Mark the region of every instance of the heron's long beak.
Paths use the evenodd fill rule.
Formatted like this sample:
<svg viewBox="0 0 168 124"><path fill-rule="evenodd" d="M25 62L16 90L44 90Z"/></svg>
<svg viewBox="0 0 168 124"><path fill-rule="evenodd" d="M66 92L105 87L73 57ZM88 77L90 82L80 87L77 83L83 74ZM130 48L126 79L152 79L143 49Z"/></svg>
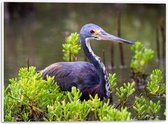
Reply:
<svg viewBox="0 0 168 124"><path fill-rule="evenodd" d="M123 43L134 44L134 42L127 40L121 38L110 34L104 31L105 32L100 32L99 35L100 40L106 40L113 41L117 41Z"/></svg>

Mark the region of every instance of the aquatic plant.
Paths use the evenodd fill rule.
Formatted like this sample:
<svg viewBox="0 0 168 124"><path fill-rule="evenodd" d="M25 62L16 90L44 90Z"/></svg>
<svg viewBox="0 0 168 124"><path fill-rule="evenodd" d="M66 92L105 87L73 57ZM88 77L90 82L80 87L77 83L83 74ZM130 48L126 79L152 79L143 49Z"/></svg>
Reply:
<svg viewBox="0 0 168 124"><path fill-rule="evenodd" d="M123 86L119 87L116 88L116 94L115 95L119 98L120 102L118 106L123 107L127 101L128 99L135 91L134 86L133 88L134 83L126 83L128 84L124 83Z"/></svg>
<svg viewBox="0 0 168 124"><path fill-rule="evenodd" d="M148 80L147 81L148 73L147 74L146 70L149 65L150 60L151 61L154 56L154 51L152 49L148 49L143 46L141 42L137 42L131 47L132 53L133 51L133 56L131 60L130 66L131 70L131 77L135 83L135 87L138 91L142 92L140 90L144 90L144 88L140 89L141 86L145 86Z"/></svg>
<svg viewBox="0 0 168 124"><path fill-rule="evenodd" d="M130 111L129 113L127 107L123 108L122 107L120 111L113 106L108 104L109 103L105 103L102 107L102 108L99 109L99 115L100 121L119 121L128 120L132 120L131 115Z"/></svg>
<svg viewBox="0 0 168 124"><path fill-rule="evenodd" d="M110 85L111 93L113 93L117 85L116 81L117 77L116 79L116 74L115 73L113 74L109 73L109 79Z"/></svg>
<svg viewBox="0 0 168 124"><path fill-rule="evenodd" d="M135 102L132 103L132 106L127 106L125 103L129 100L134 100L133 95L135 92L134 83L124 83L122 87L117 87L115 83L114 83L116 78L114 74L110 76L110 80L113 85L117 90L113 91L120 101L119 106L114 106L110 103L110 99L107 100L107 102L100 101L100 99L97 94L95 97L90 97L89 101L81 101L79 97L83 94L79 90L74 87L73 86L71 92L67 91L60 91L59 87L54 81L53 77L47 77L47 80L43 80L40 73L36 73L35 67L29 67L29 69L25 68L21 68L17 78L10 79L10 83L5 90L4 99L4 116L5 121L84 121L88 120L93 121L91 120L110 121L118 121L138 119L138 120L155 119L159 119L159 114L161 106L160 101L154 102L151 99L150 101L142 95L141 98L135 97ZM134 111L138 114L134 117L129 110ZM159 76L160 72L157 72ZM155 71L151 74L155 73Z"/></svg>
<svg viewBox="0 0 168 124"><path fill-rule="evenodd" d="M45 116L44 115L46 111L46 107L50 104L53 104L55 100L59 101L65 98L64 94L59 92L61 91L60 90L58 86L53 83L55 83L52 77L47 77L47 81L43 80L40 73L36 73L36 71L34 67L29 67L29 71L27 68L21 68L18 75L18 78L16 78L10 79L10 83L5 90L4 95L4 108L5 120L8 121L9 119L16 118L13 120L18 121L29 121L29 119L34 120L42 120L41 116ZM59 96L60 97L55 97L55 96ZM9 117L12 115L12 118Z"/></svg>
<svg viewBox="0 0 168 124"><path fill-rule="evenodd" d="M147 83L147 90L148 90L150 94L155 95L165 95L166 85L166 84L162 82L163 76L162 72L160 71L162 70L156 69L154 71L153 69L151 76L150 74L150 79Z"/></svg>
<svg viewBox="0 0 168 124"><path fill-rule="evenodd" d="M148 105L147 107L146 99L142 96L140 97L135 97L135 105L133 107L134 111L137 113L136 117L138 118L136 119L143 120L146 118L147 112L147 110L146 112Z"/></svg>
<svg viewBox="0 0 168 124"><path fill-rule="evenodd" d="M79 34L77 33L71 33L70 36L69 36L66 38L66 42L62 45L63 47L63 59L66 61L74 61L76 58L75 54L76 56L81 48L80 44L79 43Z"/></svg>
<svg viewBox="0 0 168 124"><path fill-rule="evenodd" d="M142 96L140 97L135 97L135 105L133 107L134 111L137 113L136 118L139 120L155 120L159 119L157 115L159 114L161 106L160 101L159 99L156 103L151 100L150 101Z"/></svg>
<svg viewBox="0 0 168 124"><path fill-rule="evenodd" d="M136 73L144 73L147 65L148 65L149 61L154 57L154 51L152 49L148 49L143 46L141 42L136 42L135 45L132 46L131 49L133 51L133 55L134 54L132 59L131 62L130 66L132 70Z"/></svg>
<svg viewBox="0 0 168 124"><path fill-rule="evenodd" d="M148 111L150 116L149 116L151 120L157 120L160 118L156 115L158 115L161 108L160 100L159 100L155 103L151 100L150 99Z"/></svg>
<svg viewBox="0 0 168 124"><path fill-rule="evenodd" d="M18 74L18 78L10 79L10 83L5 90L4 95L4 120L7 121L75 121L94 120L98 120L102 121L107 120L131 120L131 115L125 107L120 110L116 109L113 105L109 105L108 103L103 103L98 96L92 97L87 101L82 101L79 99L81 95L80 91L73 86L71 92L67 91L60 91L60 89L54 81L53 77L47 77L47 80L43 80L41 74L36 72L36 67L30 67L28 68L21 68ZM111 117L111 114L115 114L116 115ZM110 111L106 114L107 109Z"/></svg>

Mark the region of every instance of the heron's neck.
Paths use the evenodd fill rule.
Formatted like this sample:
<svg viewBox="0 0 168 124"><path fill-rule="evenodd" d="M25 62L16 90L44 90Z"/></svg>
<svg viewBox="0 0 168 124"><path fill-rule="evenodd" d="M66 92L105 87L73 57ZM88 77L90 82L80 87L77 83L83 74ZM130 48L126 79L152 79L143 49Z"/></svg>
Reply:
<svg viewBox="0 0 168 124"><path fill-rule="evenodd" d="M106 96L109 96L110 94L110 88L108 74L105 67L100 58L101 57L96 56L92 50L90 46L89 38L88 40L86 37L85 41L81 41L82 46L85 53L90 62L94 65L98 73L100 80L100 87L104 89L102 90L105 90Z"/></svg>

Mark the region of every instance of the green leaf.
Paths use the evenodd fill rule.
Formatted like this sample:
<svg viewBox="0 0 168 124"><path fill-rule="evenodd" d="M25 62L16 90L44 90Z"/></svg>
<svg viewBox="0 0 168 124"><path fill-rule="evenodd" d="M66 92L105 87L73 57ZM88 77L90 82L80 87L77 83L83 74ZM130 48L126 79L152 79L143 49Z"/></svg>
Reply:
<svg viewBox="0 0 168 124"><path fill-rule="evenodd" d="M75 33L71 33L71 35L66 38L66 43L61 46L63 46L63 50L62 50L64 54L63 59L66 61L71 61L69 60L74 61L75 59L75 54L76 56L81 48L80 44L78 43L79 41L79 33L78 35L75 31Z"/></svg>
<svg viewBox="0 0 168 124"><path fill-rule="evenodd" d="M146 99L142 96L139 98L140 97L135 97L135 105L133 107L134 110L137 114L137 118L141 120L144 120L146 116L147 112L146 109L147 111L147 103Z"/></svg>
<svg viewBox="0 0 168 124"><path fill-rule="evenodd" d="M150 74L150 79L147 83L147 90L148 90L150 94L157 95L163 95L165 93L166 87L165 83L161 83L162 79L163 79L163 75L161 71L162 70L156 69L154 71L153 69L151 76Z"/></svg>
<svg viewBox="0 0 168 124"><path fill-rule="evenodd" d="M135 91L134 87L133 89L134 83L130 84L132 83L126 83L128 84L124 83L123 86L119 87L121 88L116 88L116 95L121 101L125 98L126 99L130 96L135 92Z"/></svg>
<svg viewBox="0 0 168 124"><path fill-rule="evenodd" d="M134 72L137 73L141 72L145 70L145 64L146 66L149 62L150 61L153 59L154 55L154 51L150 49L145 48L140 42L136 42L135 45L132 46L131 49L132 50L134 55L131 61L130 68L131 66L131 70L132 68Z"/></svg>
<svg viewBox="0 0 168 124"><path fill-rule="evenodd" d="M151 99L149 103L149 109L148 107L149 113L150 114L152 119L156 119L157 117L157 113L158 115L161 108L160 101L159 99L157 102L158 103L154 103Z"/></svg>

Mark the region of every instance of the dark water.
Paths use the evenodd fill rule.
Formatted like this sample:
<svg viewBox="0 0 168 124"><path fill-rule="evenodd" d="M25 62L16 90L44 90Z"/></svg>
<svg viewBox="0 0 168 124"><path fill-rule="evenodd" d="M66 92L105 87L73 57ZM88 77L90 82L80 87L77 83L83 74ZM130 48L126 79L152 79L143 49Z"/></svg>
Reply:
<svg viewBox="0 0 168 124"><path fill-rule="evenodd" d="M27 60L29 57L30 65L37 67L37 71L38 70L42 69L51 64L56 62L63 61L62 45L65 41L65 34L75 32L79 33L80 29L84 24L89 23L94 23L99 25L103 28L108 32L112 34L116 35L117 29L117 14L119 10L121 13L121 37L133 41L138 41L142 42L145 47L153 49L155 52L155 57L148 67L147 72L150 73L155 68L160 68L164 73L165 69L164 59L161 59L161 64L158 64L155 60L157 59L156 40L156 30L160 24L165 22L165 5L161 4L137 4L69 4L71 3L63 4L57 4L59 3L49 4L40 3L36 4L16 4L13 6L9 6L6 2L5 6L5 10L4 39L5 37L4 46L4 51L5 55L4 61L5 65L4 70L5 77L4 78L6 86L9 82L8 79L17 76L18 71L20 67L27 66ZM113 44L114 46L114 62L115 68L111 70L109 67L110 65L111 57L110 47L111 49L111 43L106 41L94 41L91 43L94 53L101 57L102 57L102 50L105 49L105 64L109 72L113 73L117 73L117 82L125 82L130 81L130 71L129 66L131 59L132 54L130 48L132 46L125 44L123 45L124 49L124 60L127 68L123 69L120 68L120 58L119 47L118 43ZM84 54L82 50L81 50L78 56L78 60L85 60ZM161 45L160 47L163 49L162 39L161 36L159 37ZM162 51L159 53L162 55Z"/></svg>

